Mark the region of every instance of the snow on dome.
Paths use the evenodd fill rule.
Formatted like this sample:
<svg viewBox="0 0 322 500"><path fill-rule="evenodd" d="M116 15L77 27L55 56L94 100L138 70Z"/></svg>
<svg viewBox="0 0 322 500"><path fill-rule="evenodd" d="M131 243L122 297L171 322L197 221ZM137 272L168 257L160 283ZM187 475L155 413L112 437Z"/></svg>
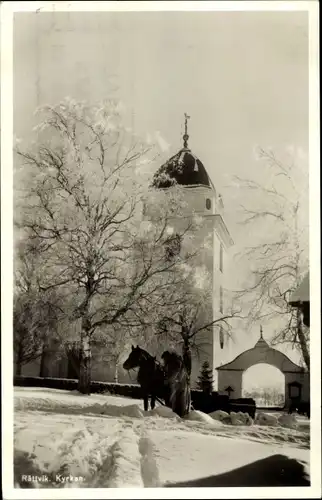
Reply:
<svg viewBox="0 0 322 500"><path fill-rule="evenodd" d="M309 273L307 273L297 288L293 293L289 301L291 305L296 304L302 302L309 302L310 300L310 282Z"/></svg>
<svg viewBox="0 0 322 500"><path fill-rule="evenodd" d="M152 186L159 189L170 187L176 183L180 185L187 186L203 185L204 186L211 187L210 179L203 164L189 149L183 148L177 154L172 157L163 165L158 169L153 178Z"/></svg>

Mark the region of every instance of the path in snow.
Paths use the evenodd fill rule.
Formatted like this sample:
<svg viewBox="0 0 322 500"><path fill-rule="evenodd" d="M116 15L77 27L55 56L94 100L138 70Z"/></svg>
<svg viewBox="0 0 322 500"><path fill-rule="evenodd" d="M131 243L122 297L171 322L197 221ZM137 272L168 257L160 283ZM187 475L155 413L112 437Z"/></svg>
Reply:
<svg viewBox="0 0 322 500"><path fill-rule="evenodd" d="M74 392L39 389L15 388L15 482L19 487L154 487L172 483L184 483L188 485L190 481L198 481L216 477L217 482L221 475L270 457L283 455L284 465L276 466L285 470L291 467L293 480L299 485L301 475L297 468L303 463L307 472L309 459L308 433L282 428L251 426L232 427L215 421L209 423L178 419L169 409L159 408L152 412L142 412L142 402L114 396L102 395L82 396ZM28 483L21 476L27 474L36 476L47 475L49 481ZM83 480L62 483L59 478L71 476ZM234 479L223 477L222 481L228 483ZM162 418L161 414L173 418ZM260 469L265 471L265 464ZM242 476L247 477L247 470Z"/></svg>
<svg viewBox="0 0 322 500"><path fill-rule="evenodd" d="M159 485L157 468L152 454L153 446L145 430L144 422L134 422L130 417L124 418L78 417L76 421L65 415L48 415L36 411L15 415L18 422L15 432L15 480L22 488L27 486L21 475L31 474L36 476L47 475L49 480L35 486L44 487L68 487L151 487ZM66 477L71 476L84 478L79 482L62 485L59 481L59 475Z"/></svg>

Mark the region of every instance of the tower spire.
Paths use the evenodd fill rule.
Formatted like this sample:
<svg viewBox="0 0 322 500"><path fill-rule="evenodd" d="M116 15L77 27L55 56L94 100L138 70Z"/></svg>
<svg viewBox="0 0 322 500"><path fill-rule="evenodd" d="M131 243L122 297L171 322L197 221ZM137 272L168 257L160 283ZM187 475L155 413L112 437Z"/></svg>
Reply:
<svg viewBox="0 0 322 500"><path fill-rule="evenodd" d="M185 132L183 136L183 140L184 142L183 144L185 149L188 149L188 141L189 137L188 132L188 119L190 119L190 116L185 113L184 112L185 122Z"/></svg>
<svg viewBox="0 0 322 500"><path fill-rule="evenodd" d="M260 327L260 339L263 339L263 329L261 324Z"/></svg>

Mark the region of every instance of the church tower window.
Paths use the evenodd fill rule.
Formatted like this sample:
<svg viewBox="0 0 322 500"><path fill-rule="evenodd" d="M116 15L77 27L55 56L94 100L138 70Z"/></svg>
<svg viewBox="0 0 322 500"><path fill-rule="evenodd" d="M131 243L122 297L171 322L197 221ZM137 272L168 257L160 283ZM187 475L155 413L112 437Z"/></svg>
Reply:
<svg viewBox="0 0 322 500"><path fill-rule="evenodd" d="M223 271L223 256L224 258L223 251L223 247L222 243L220 243L220 247L219 262L219 268L222 273Z"/></svg>
<svg viewBox="0 0 322 500"><path fill-rule="evenodd" d="M208 197L206 200L206 207L209 211L211 208L211 201Z"/></svg>
<svg viewBox="0 0 322 500"><path fill-rule="evenodd" d="M223 349L224 345L224 331L222 325L220 327L220 339L219 337L220 345L221 349Z"/></svg>
<svg viewBox="0 0 322 500"><path fill-rule="evenodd" d="M223 289L221 285L220 287L220 312L222 315L223 311Z"/></svg>

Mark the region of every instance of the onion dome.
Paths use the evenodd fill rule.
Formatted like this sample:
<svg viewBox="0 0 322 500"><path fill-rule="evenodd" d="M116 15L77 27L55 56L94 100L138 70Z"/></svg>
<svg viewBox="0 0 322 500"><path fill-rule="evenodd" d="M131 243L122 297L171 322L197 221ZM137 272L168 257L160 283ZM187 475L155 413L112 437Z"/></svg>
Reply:
<svg viewBox="0 0 322 500"><path fill-rule="evenodd" d="M187 132L187 119L191 118L185 113L185 133L183 137L184 144L182 149L172 157L163 165L158 169L153 178L152 186L159 189L168 188L177 183L177 184L188 187L197 186L202 186L211 187L211 182L203 164L191 151L188 147L188 142L189 136Z"/></svg>

